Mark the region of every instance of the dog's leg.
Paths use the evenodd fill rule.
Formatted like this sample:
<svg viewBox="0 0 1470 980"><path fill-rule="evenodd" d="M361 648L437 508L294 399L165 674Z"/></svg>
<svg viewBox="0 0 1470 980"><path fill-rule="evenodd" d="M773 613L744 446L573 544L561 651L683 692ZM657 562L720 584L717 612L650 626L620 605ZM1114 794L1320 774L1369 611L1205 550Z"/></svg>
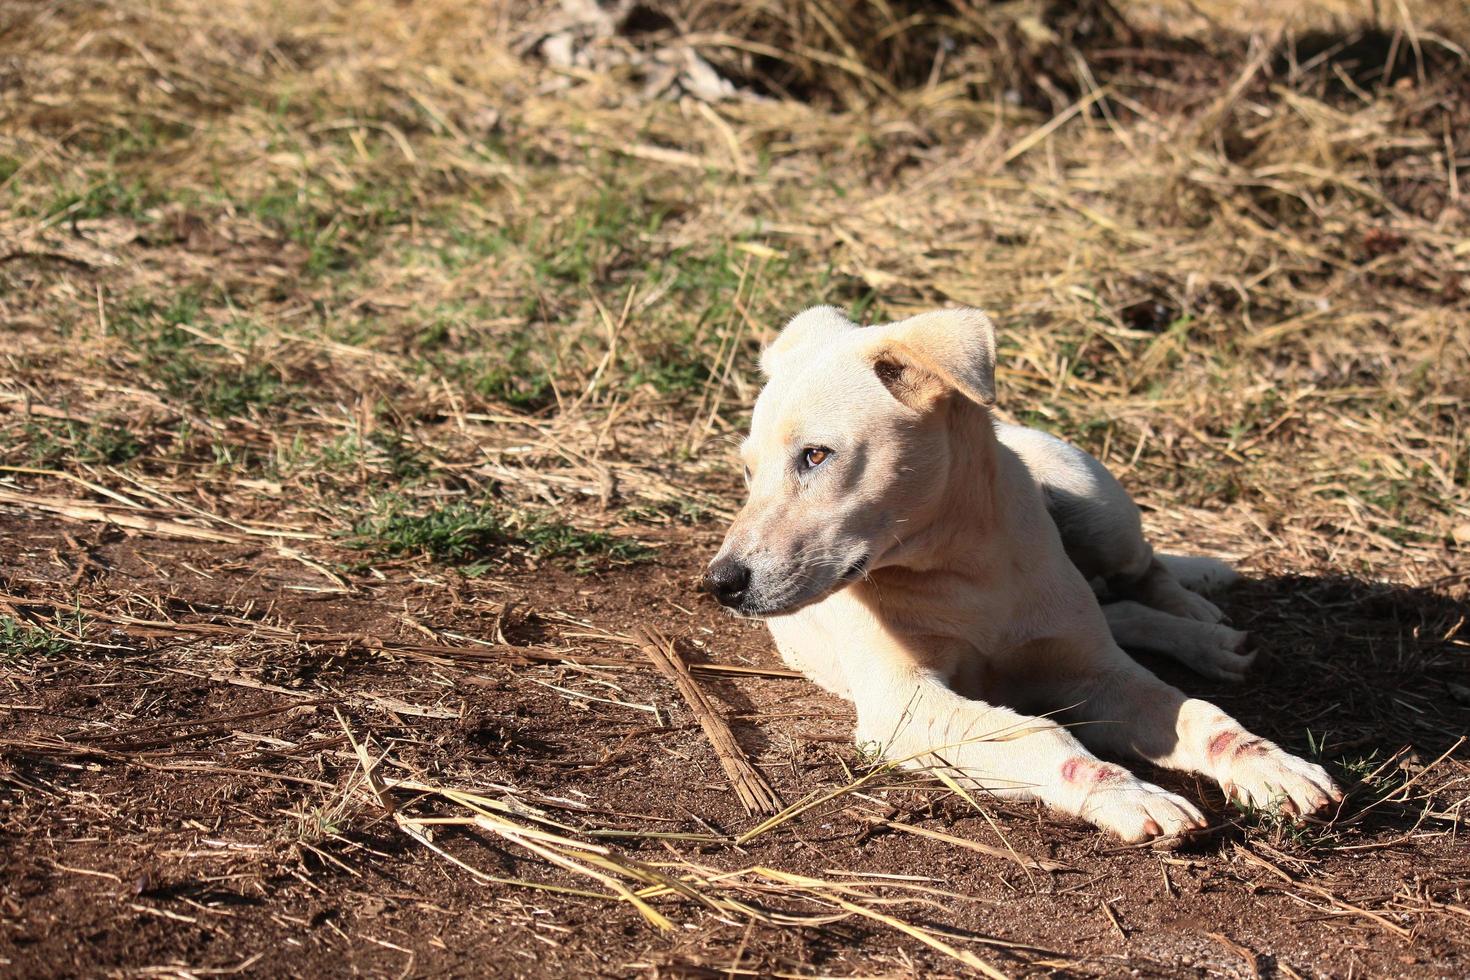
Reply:
<svg viewBox="0 0 1470 980"><path fill-rule="evenodd" d="M1245 650L1247 634L1222 625L1184 618L1132 601L1106 603L1102 608L1115 642L1126 649L1144 651L1173 658L1201 675L1220 680L1240 682L1254 659L1254 652Z"/></svg>
<svg viewBox="0 0 1470 980"><path fill-rule="evenodd" d="M1174 615L1206 623L1220 623L1225 616L1214 603L1185 587L1174 575L1167 564L1155 557L1141 574L1134 577L1108 577L1107 582L1109 593L1120 599L1130 599Z"/></svg>
<svg viewBox="0 0 1470 980"><path fill-rule="evenodd" d="M1100 751L1138 756L1160 766L1202 774L1217 781L1231 799L1256 808L1276 808L1291 814L1310 814L1341 800L1342 795L1323 768L1291 755L1272 742L1252 734L1222 710L1202 700L1190 698L1159 679L1112 644L1090 658L1073 662L1080 672L1053 694L1076 706L1066 716L1084 722L1077 730L1084 743Z"/></svg>
<svg viewBox="0 0 1470 980"><path fill-rule="evenodd" d="M864 668L862 680L852 683L858 714L857 738L860 745L876 743L883 756L912 768L940 767L975 787L1000 796L1037 798L1066 814L1078 816L1129 841L1181 834L1207 825L1199 810L1185 799L1142 781L1123 768L1097 760L1067 731L1052 720L1028 716L958 695L937 675L915 668L874 666Z"/></svg>
<svg viewBox="0 0 1470 980"><path fill-rule="evenodd" d="M1177 615L1206 622L1219 622L1223 617L1217 607L1196 593L1219 592L1236 580L1235 572L1226 564L1217 560L1156 554L1144 535L1140 511L1126 490L1102 463L1077 447L1037 430L1002 424L996 428L997 437L1021 459L1035 481L1042 487L1047 510L1056 526L1068 556L1087 580L1104 579L1114 598L1133 599Z"/></svg>
<svg viewBox="0 0 1470 980"><path fill-rule="evenodd" d="M1185 588L1206 596L1218 595L1233 586L1240 578L1239 573L1226 561L1206 556L1188 556L1156 553L1155 558Z"/></svg>

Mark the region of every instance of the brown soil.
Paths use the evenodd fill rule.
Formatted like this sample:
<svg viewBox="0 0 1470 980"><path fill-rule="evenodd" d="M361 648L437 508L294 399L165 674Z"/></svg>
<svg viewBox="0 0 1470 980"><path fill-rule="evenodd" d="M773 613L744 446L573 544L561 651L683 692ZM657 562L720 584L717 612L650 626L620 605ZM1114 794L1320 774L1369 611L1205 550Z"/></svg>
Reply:
<svg viewBox="0 0 1470 980"><path fill-rule="evenodd" d="M344 728L391 756L385 774L471 788L540 807L569 823L638 831L741 832L758 822L741 811L701 731L670 685L647 665L597 669L570 665L430 665L352 644L306 644L251 637L251 625L289 624L405 642L456 643L444 634L566 650L568 657L629 657L630 647L585 636L655 623L694 661L777 666L764 629L723 617L691 587L714 528L668 544L658 565L581 577L549 566L476 579L412 565L352 577L350 593L326 594L313 570L241 548L162 541L89 526L49 525L0 515L4 608L44 617L80 606L119 625L68 654L6 667L0 789L3 794L0 961L10 976L182 975L565 976L816 974L947 975L962 966L884 925L857 917L792 928L728 921L688 901L659 903L677 928L661 934L625 905L482 881L399 831L352 792L360 768ZM1234 691L1170 675L1300 752L1303 730L1328 734L1327 757L1387 757L1409 745L1395 766L1418 783L1354 819L1363 797L1314 839L1259 825L1235 826L1213 788L1187 784L1226 824L1215 838L1179 853L1120 847L1106 836L1026 806L985 804L985 816L937 787L895 778L813 809L740 848L628 837L623 853L652 862L671 857L731 869L762 865L830 880L852 873L899 876L964 897L910 900L889 909L1010 973L1194 976L1463 975L1470 970L1470 861L1452 816L1419 798L1419 789L1464 796L1465 753L1431 765L1469 725L1462 640L1440 640L1450 604L1428 592L1393 591L1349 580L1262 577L1239 590L1231 609L1263 646L1263 665L1249 686ZM702 676L746 748L788 804L815 788L841 788L864 762L846 741L852 719L846 706L800 679ZM436 844L489 875L586 888L587 882L485 836L449 827ZM894 830L870 832L863 812L1065 863L1051 874ZM238 625L239 635L151 637L126 619Z"/></svg>

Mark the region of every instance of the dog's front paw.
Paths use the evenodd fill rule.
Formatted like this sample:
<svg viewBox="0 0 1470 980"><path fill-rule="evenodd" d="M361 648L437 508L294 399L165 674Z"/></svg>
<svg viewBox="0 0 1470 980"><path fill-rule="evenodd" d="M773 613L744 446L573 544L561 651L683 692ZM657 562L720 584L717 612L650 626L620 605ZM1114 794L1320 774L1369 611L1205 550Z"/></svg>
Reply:
<svg viewBox="0 0 1470 980"><path fill-rule="evenodd" d="M1229 763L1219 781L1227 796L1235 802L1255 809L1279 811L1288 815L1305 816L1324 810L1343 799L1343 794L1323 767L1291 755L1268 741L1247 739L1229 747L1232 752Z"/></svg>
<svg viewBox="0 0 1470 980"><path fill-rule="evenodd" d="M1088 797L1079 815L1089 822L1120 837L1127 842L1140 842L1162 837L1175 837L1192 833L1206 828L1209 822L1194 805L1184 798L1151 784L1130 777L1129 783L1097 787Z"/></svg>

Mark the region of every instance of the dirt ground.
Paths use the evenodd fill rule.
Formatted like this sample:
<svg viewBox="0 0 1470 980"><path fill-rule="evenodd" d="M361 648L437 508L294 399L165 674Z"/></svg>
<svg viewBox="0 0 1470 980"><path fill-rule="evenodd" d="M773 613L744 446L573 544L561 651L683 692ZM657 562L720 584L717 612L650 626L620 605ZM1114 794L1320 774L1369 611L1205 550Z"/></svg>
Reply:
<svg viewBox="0 0 1470 980"><path fill-rule="evenodd" d="M620 642L588 638L651 623L678 637L692 661L777 667L763 629L723 617L691 588L714 532L687 535L657 567L585 577L539 571L476 579L406 570L351 579L351 592L323 594L311 570L250 551L143 539L113 530L73 529L5 515L6 607L71 616L79 602L106 629L88 646L6 673L3 953L11 976L184 974L319 975L943 975L962 971L953 961L885 926L853 916L825 916L817 903L752 888L763 915L818 915L801 927L757 924L685 901L667 910L677 927L655 931L630 907L481 879L481 875L584 888L588 882L493 838L452 827L434 842L479 875L407 837L363 793L350 736L369 743L385 777L478 790L581 827L629 829L624 854L735 871L762 866L847 884L1009 973L1192 976L1458 976L1470 967L1470 861L1457 814L1425 806L1431 792L1464 798L1465 755L1438 759L1470 725L1462 642L1440 638L1464 608L1436 594L1353 581L1262 574L1239 591L1230 612L1259 638L1263 666L1242 690L1172 677L1299 752L1303 728L1328 735L1325 756L1377 754L1393 771L1395 792L1355 801L1331 827L1243 829L1212 787L1182 784L1222 818L1217 837L1180 853L1121 847L1104 835L1025 806L969 806L938 788L892 774L817 806L744 846L727 838L750 827L693 716L664 680ZM848 785L865 763L849 745L850 710L801 679L703 678L784 803ZM309 643L255 636L257 624L419 643L421 624L566 654L567 664L427 663L346 639ZM1060 863L1048 872L869 823L878 817ZM711 832L721 843L660 842L654 832ZM577 667L589 653L630 660L627 667ZM227 624L232 632L192 634L190 624ZM177 623L166 635L141 622Z"/></svg>
<svg viewBox="0 0 1470 980"><path fill-rule="evenodd" d="M1030 3L808 3L486 4L478 0L23 2L0 5L0 975L17 977L858 976L1467 977L1470 965L1470 147L1470 25L1462 3ZM1246 576L1223 604L1260 653L1248 683L1229 687L1149 659L1160 675L1328 769L1351 792L1339 812L1303 825L1229 806L1214 786L1160 771L1145 776L1202 802L1218 827L1177 851L1131 846L1036 807L971 796L864 756L851 742L851 708L782 668L763 626L728 618L696 585L743 493L733 452L760 381L757 354L785 317L824 301L870 323L951 302L987 306L998 320L1000 413L1084 444L1133 490L1161 550L1228 557ZM697 712L644 652L646 628L664 634L778 800L775 814L747 813Z"/></svg>

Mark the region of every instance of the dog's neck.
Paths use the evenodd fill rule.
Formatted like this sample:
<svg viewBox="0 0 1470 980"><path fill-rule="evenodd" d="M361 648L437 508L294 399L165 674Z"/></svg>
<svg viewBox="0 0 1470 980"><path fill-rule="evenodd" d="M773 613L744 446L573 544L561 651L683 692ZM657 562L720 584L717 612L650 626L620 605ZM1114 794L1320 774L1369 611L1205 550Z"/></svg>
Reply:
<svg viewBox="0 0 1470 980"><path fill-rule="evenodd" d="M982 407L956 396L945 407L951 463L943 492L929 514L915 515L902 544L871 573L872 598L892 616L925 610L916 620L953 623L960 633L977 606L975 599L983 594L1016 591L998 589L999 584L1029 578L1052 560L1042 536L1049 521L1032 477L1019 457L997 440L991 415Z"/></svg>
<svg viewBox="0 0 1470 980"><path fill-rule="evenodd" d="M888 565L914 573L936 572L969 575L992 566L996 558L1005 556L995 553L1008 545L1007 535L995 532L1007 524L1009 503L1007 495L997 490L1004 482L1005 451L996 438L992 417L983 407L955 395L940 410L949 448L949 467L942 494L929 512L910 517L916 523L905 530L904 542Z"/></svg>

